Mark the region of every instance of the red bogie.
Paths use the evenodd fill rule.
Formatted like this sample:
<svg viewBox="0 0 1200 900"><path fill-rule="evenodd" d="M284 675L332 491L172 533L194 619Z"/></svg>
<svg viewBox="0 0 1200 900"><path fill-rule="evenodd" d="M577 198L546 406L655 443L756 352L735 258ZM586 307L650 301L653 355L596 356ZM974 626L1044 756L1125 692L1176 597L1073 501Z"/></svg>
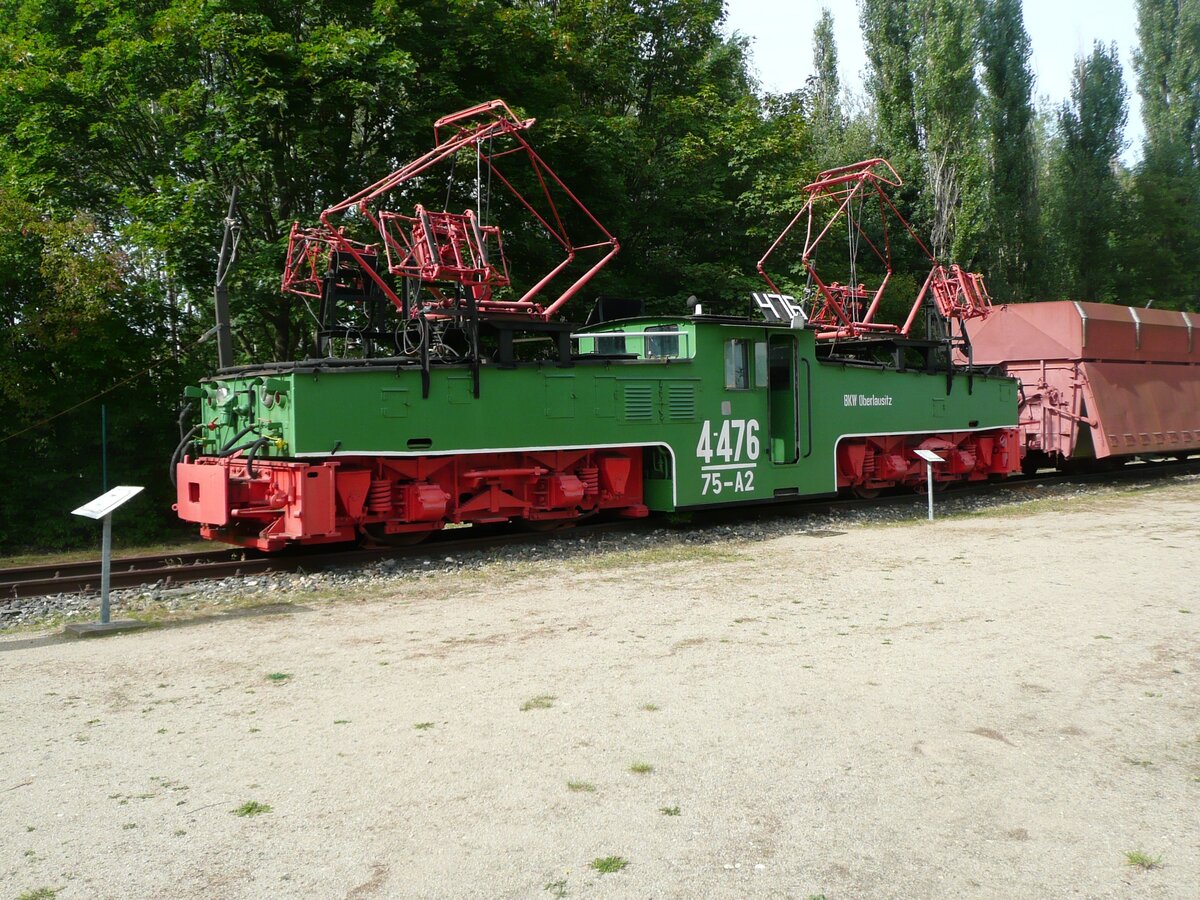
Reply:
<svg viewBox="0 0 1200 900"><path fill-rule="evenodd" d="M430 532L454 523L567 521L607 509L632 518L647 515L642 486L642 451L636 447L599 450L547 450L393 458L343 457L313 461L256 461L250 473L245 459L209 457L183 461L177 468L177 512L182 519L200 524L203 537L267 551L277 550L290 543L309 544L351 541L368 531L375 536Z"/></svg>
<svg viewBox="0 0 1200 900"><path fill-rule="evenodd" d="M949 433L931 436L917 435L892 435L846 438L839 442L837 450L837 479L839 488L873 490L901 486L919 487L925 480L926 468L914 451L918 449L933 450L946 461L935 469L935 482L977 481L1014 474L1020 470L1019 440L1016 428L1005 428L978 432Z"/></svg>

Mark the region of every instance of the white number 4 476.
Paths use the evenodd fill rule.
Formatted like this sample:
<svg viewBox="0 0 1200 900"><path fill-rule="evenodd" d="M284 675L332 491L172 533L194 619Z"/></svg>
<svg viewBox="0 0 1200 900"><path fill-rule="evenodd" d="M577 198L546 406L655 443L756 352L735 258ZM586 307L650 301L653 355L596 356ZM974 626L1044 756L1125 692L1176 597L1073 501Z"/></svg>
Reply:
<svg viewBox="0 0 1200 900"><path fill-rule="evenodd" d="M759 424L757 420L726 419L721 421L721 427L719 432L713 430L711 420L704 420L696 448L696 456L706 464L711 463L715 455L725 462L740 461L744 458L753 461L760 456ZM714 437L716 441L715 449L713 445Z"/></svg>

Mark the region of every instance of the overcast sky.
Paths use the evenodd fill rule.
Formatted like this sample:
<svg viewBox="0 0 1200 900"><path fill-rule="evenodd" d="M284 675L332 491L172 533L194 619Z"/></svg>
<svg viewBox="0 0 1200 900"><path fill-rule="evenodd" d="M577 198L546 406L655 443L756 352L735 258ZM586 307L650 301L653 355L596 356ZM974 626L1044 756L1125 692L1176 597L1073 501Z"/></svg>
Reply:
<svg viewBox="0 0 1200 900"><path fill-rule="evenodd" d="M1117 43L1129 94L1129 119L1125 132L1127 149L1123 157L1129 162L1139 157L1143 131L1131 57L1137 45L1135 0L1037 0L1025 3L1025 24L1032 43L1032 67L1036 78L1035 97L1047 97L1056 105L1069 96L1075 56L1089 53L1094 40ZM728 16L726 30L751 37L754 68L766 90L788 91L800 88L812 73L812 34L822 7L828 6L833 13L842 87L860 91L866 64L856 0L727 0Z"/></svg>

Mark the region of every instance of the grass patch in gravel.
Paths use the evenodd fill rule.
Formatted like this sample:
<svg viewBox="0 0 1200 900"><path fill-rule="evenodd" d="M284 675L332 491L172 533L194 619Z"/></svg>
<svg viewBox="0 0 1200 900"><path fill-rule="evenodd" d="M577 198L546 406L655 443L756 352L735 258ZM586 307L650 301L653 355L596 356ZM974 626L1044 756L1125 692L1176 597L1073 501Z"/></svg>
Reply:
<svg viewBox="0 0 1200 900"><path fill-rule="evenodd" d="M673 817L681 815L680 808L677 804L676 806L666 807L660 807L660 811L664 816Z"/></svg>
<svg viewBox="0 0 1200 900"><path fill-rule="evenodd" d="M82 562L99 559L100 554L98 546L89 549L49 552L31 552L0 556L0 568L10 568L59 563ZM113 553L120 556L163 555L175 552L183 553L192 551L221 550L221 546L214 546L213 542L199 540L183 543L159 543L144 545L124 545L114 541Z"/></svg>
<svg viewBox="0 0 1200 900"><path fill-rule="evenodd" d="M568 788L571 792L582 793L594 793L596 790L596 786L589 782L578 780L571 780L566 783Z"/></svg>
<svg viewBox="0 0 1200 900"><path fill-rule="evenodd" d="M261 803L257 801L247 801L230 812L238 817L251 817L272 812L272 805Z"/></svg>
<svg viewBox="0 0 1200 900"><path fill-rule="evenodd" d="M1161 867L1162 863L1162 856L1153 857L1142 851L1139 850L1135 851L1130 851L1125 853L1126 864L1130 866L1138 868L1145 871Z"/></svg>
<svg viewBox="0 0 1200 900"><path fill-rule="evenodd" d="M1021 496L1015 491L1009 492L1001 491L995 494L963 499L979 499L982 503L982 507L963 510L947 510L941 514L940 518L1004 518L1019 517L1041 512L1060 512L1093 511L1113 501L1123 502L1138 499L1147 492L1164 490L1179 486L1179 481L1172 479L1160 482L1142 483L1125 482L1114 484L1094 483L1050 485L1042 488L1028 488L1042 496ZM959 498L954 492L942 495L946 502L954 502Z"/></svg>
<svg viewBox="0 0 1200 900"><path fill-rule="evenodd" d="M278 683L284 682L288 680L292 677L291 673L275 672L274 673L270 673L266 676L267 680Z"/></svg>
<svg viewBox="0 0 1200 900"><path fill-rule="evenodd" d="M526 700L520 707L521 711L529 711L537 709L548 709L552 707L554 702L557 698L552 695L539 695Z"/></svg>
<svg viewBox="0 0 1200 900"><path fill-rule="evenodd" d="M17 900L52 900L60 893L58 888L41 887L23 892L17 896Z"/></svg>
<svg viewBox="0 0 1200 900"><path fill-rule="evenodd" d="M418 723L415 723L413 727L417 730L427 730L431 729L435 726L435 722L422 722Z"/></svg>
<svg viewBox="0 0 1200 900"><path fill-rule="evenodd" d="M607 856L609 857L597 858L590 863L590 867L601 874L614 873L623 869L628 865L628 861L622 857L616 856Z"/></svg>
<svg viewBox="0 0 1200 900"><path fill-rule="evenodd" d="M578 572L585 571L590 572L621 568L652 566L693 561L722 562L737 561L740 557L740 553L721 547L686 544L669 544L640 549L605 552L570 561L571 569Z"/></svg>
<svg viewBox="0 0 1200 900"><path fill-rule="evenodd" d="M638 761L633 763L629 766L629 770L631 773L640 775L652 773L654 770L654 766L645 762Z"/></svg>

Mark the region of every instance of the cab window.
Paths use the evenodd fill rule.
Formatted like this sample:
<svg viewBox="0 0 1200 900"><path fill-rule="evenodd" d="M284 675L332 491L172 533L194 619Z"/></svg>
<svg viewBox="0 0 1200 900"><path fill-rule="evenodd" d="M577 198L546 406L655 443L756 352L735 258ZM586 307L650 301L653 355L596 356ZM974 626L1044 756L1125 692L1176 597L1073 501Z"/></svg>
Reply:
<svg viewBox="0 0 1200 900"><path fill-rule="evenodd" d="M622 355L627 353L626 340L625 336L605 336L595 338L595 352L600 355Z"/></svg>
<svg viewBox="0 0 1200 900"><path fill-rule="evenodd" d="M647 358L677 358L679 354L680 340L676 326L669 325L651 326L645 329L646 336L645 341ZM657 332L673 332L663 336L650 336Z"/></svg>
<svg viewBox="0 0 1200 900"><path fill-rule="evenodd" d="M737 339L725 341L725 388L732 390L748 390L750 386L749 361L749 341Z"/></svg>

